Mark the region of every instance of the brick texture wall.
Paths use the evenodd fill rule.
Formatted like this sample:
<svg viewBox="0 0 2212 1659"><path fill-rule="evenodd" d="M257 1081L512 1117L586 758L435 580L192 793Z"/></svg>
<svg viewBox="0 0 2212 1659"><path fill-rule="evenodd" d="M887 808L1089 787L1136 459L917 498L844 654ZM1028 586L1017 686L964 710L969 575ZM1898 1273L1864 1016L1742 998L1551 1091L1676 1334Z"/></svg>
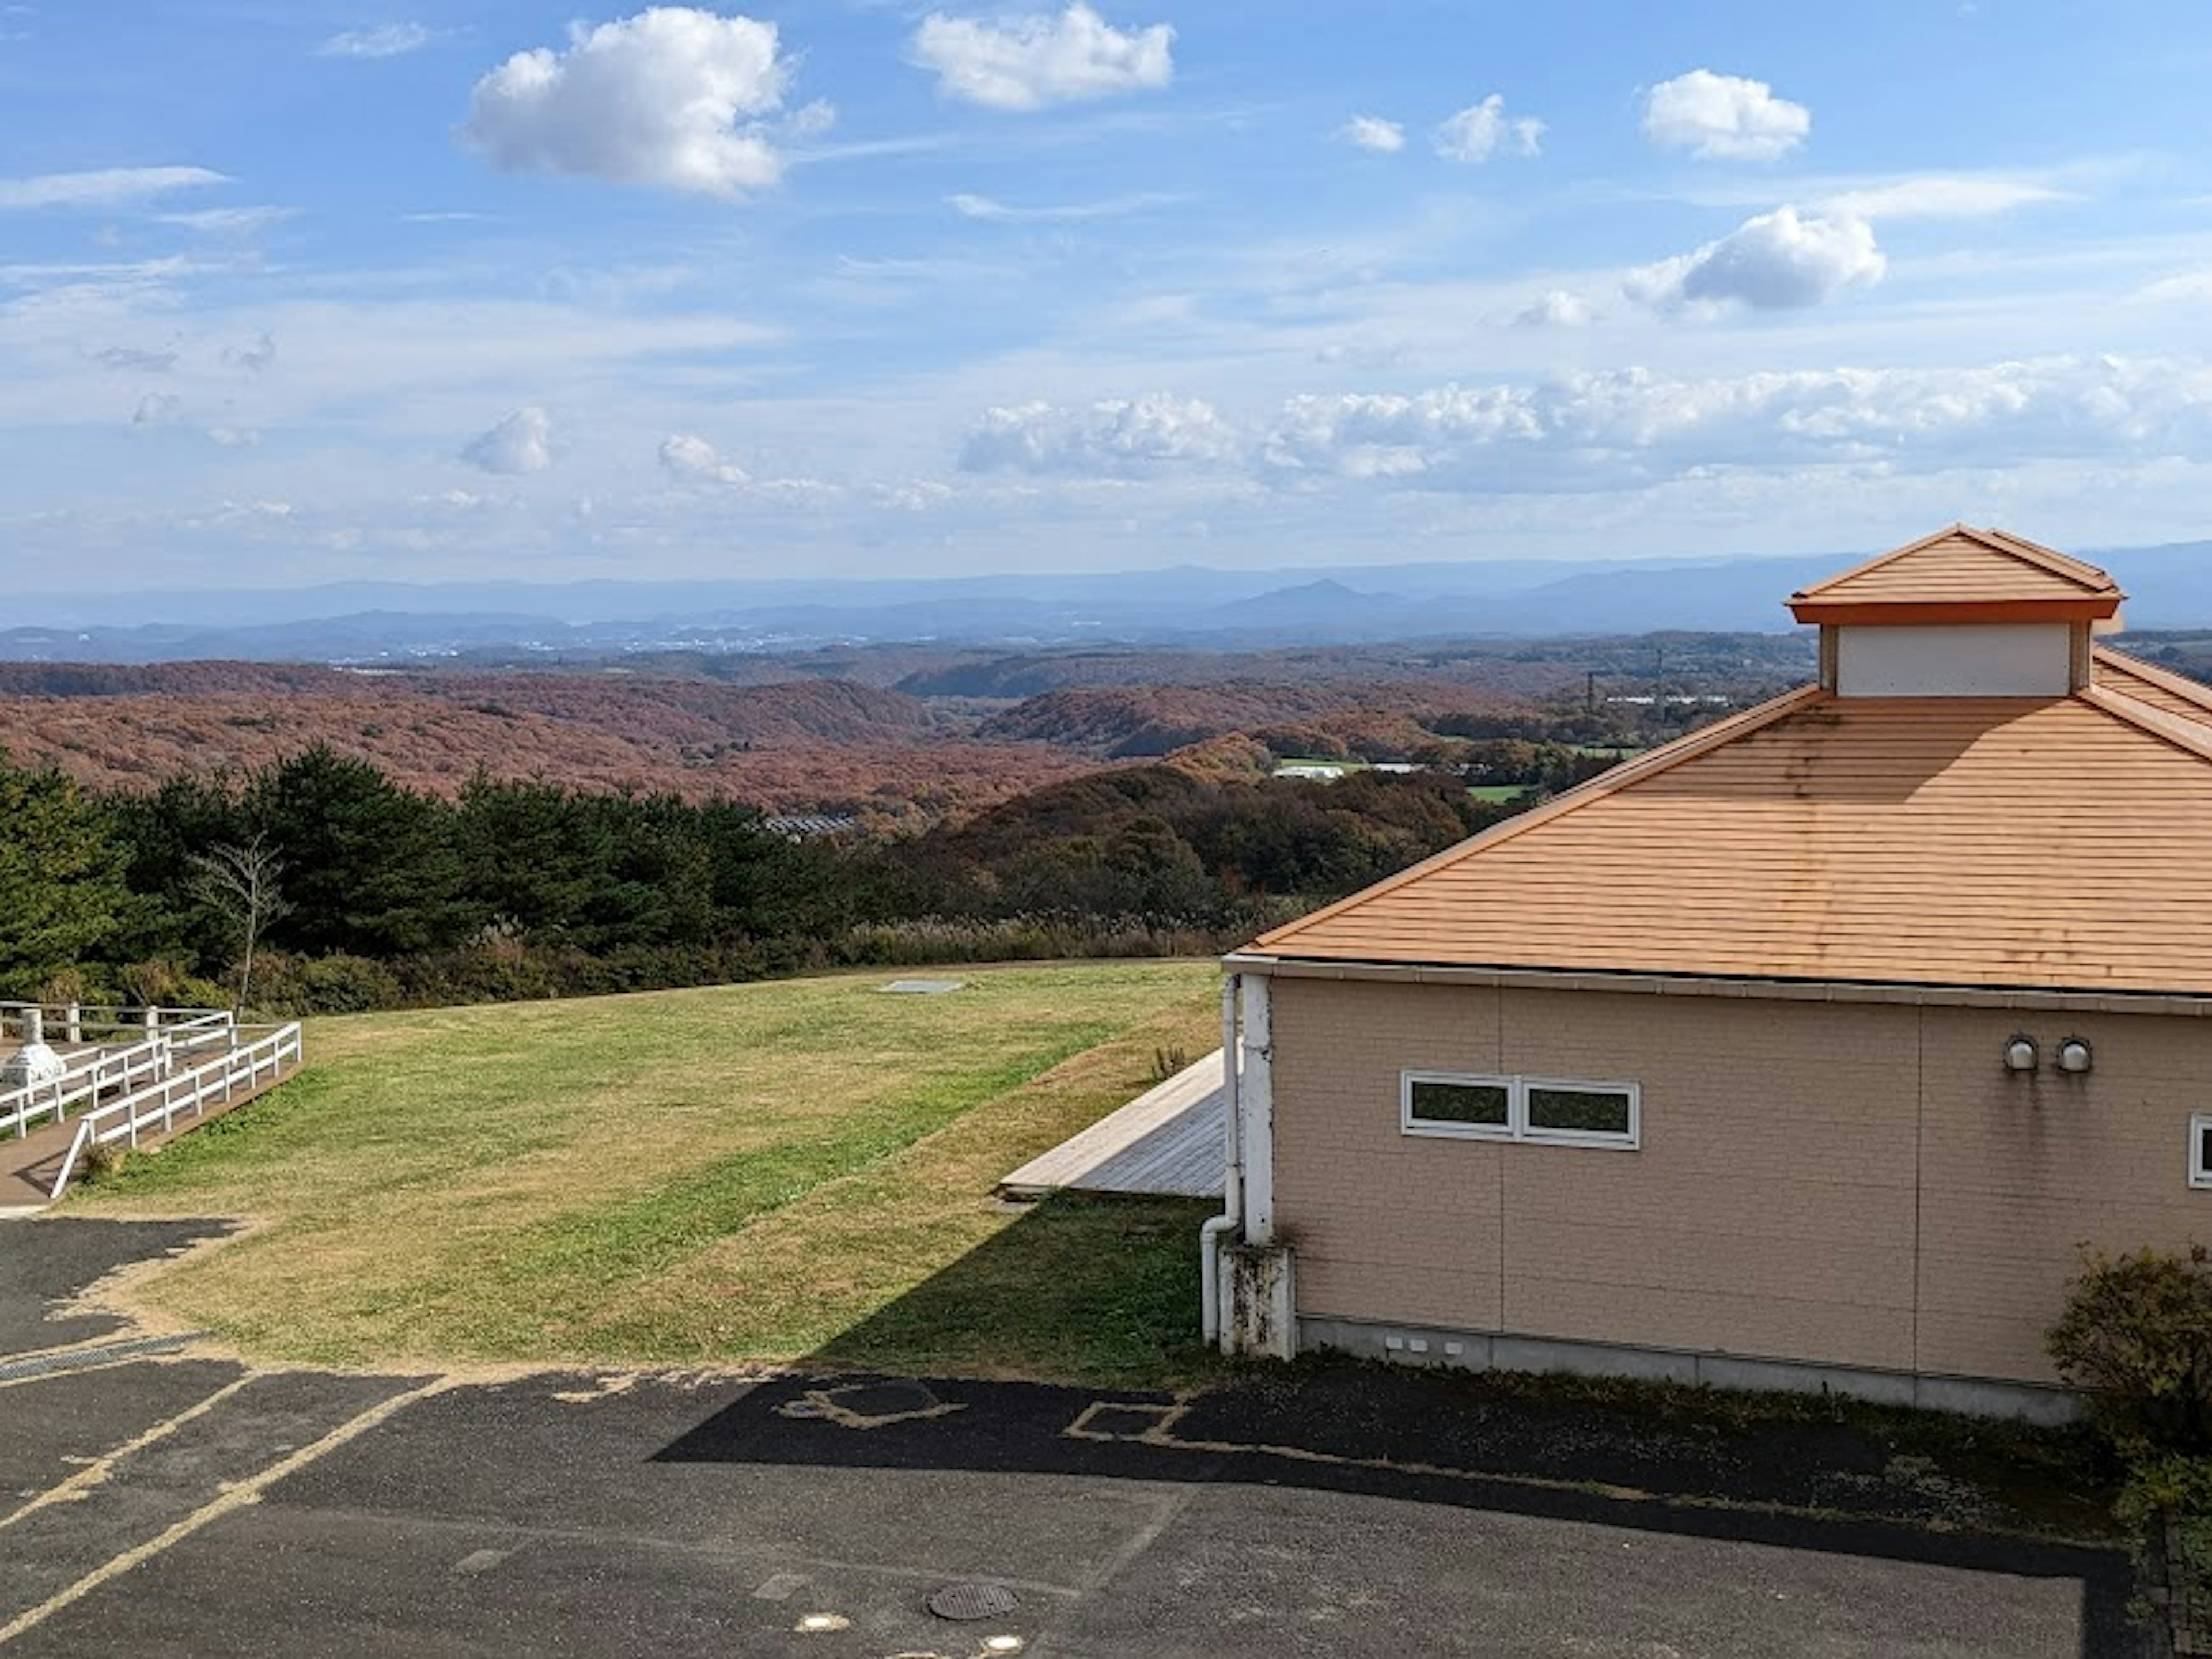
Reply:
<svg viewBox="0 0 2212 1659"><path fill-rule="evenodd" d="M2174 1017L2036 1015L1909 1006L1275 979L1278 1224L1297 1250L1300 1313L2020 1381L2050 1381L2039 1340L2058 1309L2083 1240L2118 1249L2212 1238L2212 1194L2187 1186L2186 1123L2192 1109L2212 1109L2212 1024ZM1399 1127L1399 1075L1402 1067L1638 1083L1643 1145L1633 1151L1404 1136ZM2093 1042L2096 1066L2086 1078L2063 1078L2049 1067L2059 1038L2075 1034ZM2015 1030L2039 1039L2046 1065L2027 1078L2006 1073L1999 1050Z"/></svg>

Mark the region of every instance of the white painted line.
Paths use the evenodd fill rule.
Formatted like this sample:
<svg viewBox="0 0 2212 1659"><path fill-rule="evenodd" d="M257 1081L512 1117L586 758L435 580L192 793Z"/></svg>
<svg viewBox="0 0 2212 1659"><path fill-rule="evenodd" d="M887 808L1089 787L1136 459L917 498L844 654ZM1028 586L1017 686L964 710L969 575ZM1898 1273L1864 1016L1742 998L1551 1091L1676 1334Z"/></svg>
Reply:
<svg viewBox="0 0 2212 1659"><path fill-rule="evenodd" d="M164 1438L184 1425L201 1416L254 1380L260 1373L249 1371L216 1390L195 1405L164 1420L100 1456L88 1461L86 1467L0 1520L1 1531L53 1503L80 1500L90 1487L106 1480L118 1461Z"/></svg>
<svg viewBox="0 0 2212 1659"><path fill-rule="evenodd" d="M452 1380L441 1378L394 1396L356 1416L325 1437L246 1480L228 1487L216 1499L183 1518L149 1540L125 1552L0 1628L0 1646L27 1632L103 1585L160 1554L217 1519L258 1502L264 1490L382 1423L408 1406L455 1386Z"/></svg>

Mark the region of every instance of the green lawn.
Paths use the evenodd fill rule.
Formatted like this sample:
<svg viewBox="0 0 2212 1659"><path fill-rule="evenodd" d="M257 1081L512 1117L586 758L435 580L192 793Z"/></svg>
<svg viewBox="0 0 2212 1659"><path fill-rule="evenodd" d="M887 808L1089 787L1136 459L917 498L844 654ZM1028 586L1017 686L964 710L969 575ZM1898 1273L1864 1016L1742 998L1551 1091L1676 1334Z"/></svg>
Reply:
<svg viewBox="0 0 2212 1659"><path fill-rule="evenodd" d="M642 995L325 1019L307 1027L308 1072L280 1091L76 1193L72 1213L252 1218L249 1234L138 1280L131 1292L149 1312L217 1334L251 1353L319 1364L805 1361L1111 1380L1163 1377L1197 1366L1195 1232L1205 1203L1058 1200L1023 1212L992 1197L997 1178L1146 1088L1157 1049L1204 1053L1218 1040L1215 968L1209 963L1118 963L946 970L968 988L942 997L884 995L889 972Z"/></svg>
<svg viewBox="0 0 2212 1659"><path fill-rule="evenodd" d="M1508 783L1508 785L1470 786L1467 791L1470 796L1489 804L1504 804L1516 800L1530 793L1533 786Z"/></svg>

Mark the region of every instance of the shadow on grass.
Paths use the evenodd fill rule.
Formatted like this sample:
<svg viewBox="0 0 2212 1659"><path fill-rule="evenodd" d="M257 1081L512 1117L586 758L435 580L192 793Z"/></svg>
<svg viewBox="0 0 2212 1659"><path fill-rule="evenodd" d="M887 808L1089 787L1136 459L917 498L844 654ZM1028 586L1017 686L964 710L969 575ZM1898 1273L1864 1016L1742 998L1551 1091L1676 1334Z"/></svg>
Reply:
<svg viewBox="0 0 2212 1659"><path fill-rule="evenodd" d="M2103 1516L2103 1478L2086 1436L1823 1400L1547 1377L1416 1370L1322 1358L1283 1365L1228 1365L1197 1345L1196 1224L1206 1204L1054 1198L809 1357L800 1375L763 1382L664 1448L657 1462L961 1471L1297 1487L1805 1551L2078 1583L2083 1656L2148 1652L2125 1611L2133 1577L2124 1547L2091 1541ZM994 1379L1010 1373L1084 1377L1075 1385Z"/></svg>

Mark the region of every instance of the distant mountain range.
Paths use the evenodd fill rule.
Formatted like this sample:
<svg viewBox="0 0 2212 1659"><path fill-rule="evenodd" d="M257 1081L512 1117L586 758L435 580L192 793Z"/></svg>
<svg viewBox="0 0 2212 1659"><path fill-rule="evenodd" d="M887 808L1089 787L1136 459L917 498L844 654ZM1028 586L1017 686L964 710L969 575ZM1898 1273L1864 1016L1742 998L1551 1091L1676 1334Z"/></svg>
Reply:
<svg viewBox="0 0 2212 1659"><path fill-rule="evenodd" d="M769 653L849 644L916 642L1026 648L1119 643L1231 649L1446 637L1599 635L1668 631L1782 631L1792 626L1779 601L1790 592L1852 562L1844 555L1726 561L1474 562L1234 572L1187 566L1151 572L829 581L338 584L301 589L10 596L0 638L0 659L134 663L213 659L364 664L512 653L612 654L647 652ZM2212 542L2084 552L2112 569L2131 594L2126 617L2133 629L2212 629Z"/></svg>

